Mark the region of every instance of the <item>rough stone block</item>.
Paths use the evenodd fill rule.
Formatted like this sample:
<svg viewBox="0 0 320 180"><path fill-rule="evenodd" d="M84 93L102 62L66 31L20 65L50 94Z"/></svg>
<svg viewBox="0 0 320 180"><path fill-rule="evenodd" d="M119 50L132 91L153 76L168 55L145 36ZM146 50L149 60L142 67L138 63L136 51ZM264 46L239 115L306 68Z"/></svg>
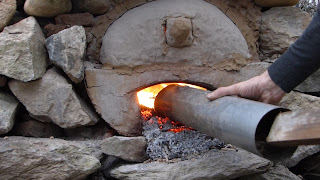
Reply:
<svg viewBox="0 0 320 180"><path fill-rule="evenodd" d="M108 138L104 139L101 143L101 147L102 151L103 152L108 155L116 156L117 157L127 161L138 162L142 162L147 159L146 151L146 147L147 143L145 137L142 136L138 137L128 137L115 136Z"/></svg>
<svg viewBox="0 0 320 180"><path fill-rule="evenodd" d="M40 121L45 122L52 122L63 128L71 128L95 124L99 119L96 115L78 96L74 91L71 84L70 84L58 73L56 69L51 69L40 79L35 81L29 82L24 82L13 80L9 82L9 88L26 108L32 117Z"/></svg>
<svg viewBox="0 0 320 180"><path fill-rule="evenodd" d="M82 81L84 77L84 67L83 62L85 57L86 47L86 36L85 29L81 26L73 26L73 27L63 30L58 33L51 36L46 40L46 46L49 54L49 58L52 63L59 67L63 69L63 70L73 82L78 83Z"/></svg>
<svg viewBox="0 0 320 180"><path fill-rule="evenodd" d="M270 10L263 12L261 26L259 43L261 52L266 58L271 58L275 54L283 54L294 41L299 38L308 25L311 20L310 14L307 13L298 8L292 7L277 7L275 8L271 8Z"/></svg>
<svg viewBox="0 0 320 180"><path fill-rule="evenodd" d="M67 141L59 139L48 139L16 137L8 137L10 138L0 139L0 161L2 162L0 165L0 177L3 179L27 179L50 180L66 180L64 179L80 180L85 179L90 174L99 169L100 165L99 158L100 160L102 154L95 142Z"/></svg>
<svg viewBox="0 0 320 180"><path fill-rule="evenodd" d="M3 134L8 133L12 128L14 124L15 119L18 109L19 102L17 101L15 97L6 93L4 93L0 91L0 135Z"/></svg>
<svg viewBox="0 0 320 180"><path fill-rule="evenodd" d="M48 57L47 52L45 46L45 38L39 25L34 17L30 17L25 19L14 25L6 27L0 35L0 73L8 77L16 79L22 81L29 81L37 79L41 77L46 72L46 68L48 65Z"/></svg>

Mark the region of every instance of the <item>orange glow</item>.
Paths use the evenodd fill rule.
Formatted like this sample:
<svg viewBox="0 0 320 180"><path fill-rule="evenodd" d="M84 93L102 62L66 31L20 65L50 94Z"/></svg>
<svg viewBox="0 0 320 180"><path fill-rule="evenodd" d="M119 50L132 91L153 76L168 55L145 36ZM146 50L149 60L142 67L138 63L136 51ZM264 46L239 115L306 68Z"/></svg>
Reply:
<svg viewBox="0 0 320 180"><path fill-rule="evenodd" d="M176 84L177 85L184 86L188 86L194 88L205 90L207 90L204 88L199 86L183 83L162 83L164 84L159 84L152 86L149 87L139 91L137 94L138 98L139 104L152 109L154 108L154 104L155 98L160 91L164 88L170 85Z"/></svg>

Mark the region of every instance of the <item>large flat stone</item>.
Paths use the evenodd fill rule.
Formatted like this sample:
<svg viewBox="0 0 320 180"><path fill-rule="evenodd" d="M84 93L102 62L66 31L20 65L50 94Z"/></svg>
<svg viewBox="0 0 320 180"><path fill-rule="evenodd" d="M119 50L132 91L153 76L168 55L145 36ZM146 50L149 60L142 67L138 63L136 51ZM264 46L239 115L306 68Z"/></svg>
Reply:
<svg viewBox="0 0 320 180"><path fill-rule="evenodd" d="M73 82L78 83L82 81L84 77L84 67L83 63L85 55L86 45L86 36L85 29L81 26L73 26L73 27L63 30L58 33L51 36L46 40L46 45L49 55L50 61L57 66L63 69L63 70Z"/></svg>
<svg viewBox="0 0 320 180"><path fill-rule="evenodd" d="M63 128L72 128L87 125L91 125L96 123L99 119L96 115L73 90L72 85L67 82L66 79L59 74L55 68L54 68L47 71L43 78L35 81L29 82L24 82L13 80L9 82L9 88L20 101L26 108L32 117L38 120L45 122L52 122Z"/></svg>
<svg viewBox="0 0 320 180"><path fill-rule="evenodd" d="M0 135L9 132L12 128L14 124L15 119L18 109L19 102L18 102L16 98L11 95L0 91Z"/></svg>
<svg viewBox="0 0 320 180"><path fill-rule="evenodd" d="M22 81L29 81L37 79L41 77L45 72L48 65L48 57L47 52L45 48L45 39L42 31L39 25L34 17L29 17L11 26L6 27L0 35L0 74Z"/></svg>
<svg viewBox="0 0 320 180"><path fill-rule="evenodd" d="M0 33L4 27L8 24L10 20L13 16L16 10L16 0L4 0L0 1Z"/></svg>
<svg viewBox="0 0 320 180"><path fill-rule="evenodd" d="M129 165L124 165L114 169L111 171L111 175L116 178L122 180L142 180L157 179L178 180L182 180L189 179L187 180L206 179L213 179L217 180L232 179L242 176L256 173L263 172L270 168L272 164L270 161L243 150L237 151L220 151L216 152L212 151L204 154L202 158L183 161L173 163L159 162L144 163Z"/></svg>
<svg viewBox="0 0 320 180"><path fill-rule="evenodd" d="M99 169L100 165L99 159L101 158L101 152L97 143L85 141L73 141L71 142L59 139L41 139L18 137L0 138L0 175L1 179L16 179L20 180L25 179L52 180L63 180L67 179L78 180L85 179L85 177Z"/></svg>

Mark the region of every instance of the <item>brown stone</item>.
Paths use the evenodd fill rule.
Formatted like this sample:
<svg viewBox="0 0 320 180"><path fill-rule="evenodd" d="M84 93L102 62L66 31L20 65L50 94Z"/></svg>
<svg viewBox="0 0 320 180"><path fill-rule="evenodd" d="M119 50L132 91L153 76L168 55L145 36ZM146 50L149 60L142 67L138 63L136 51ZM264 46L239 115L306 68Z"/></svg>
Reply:
<svg viewBox="0 0 320 180"><path fill-rule="evenodd" d="M171 18L167 19L166 24L166 39L169 46L176 47L180 47L191 46L193 41L192 30L192 24L190 19L188 18L178 17L180 18Z"/></svg>
<svg viewBox="0 0 320 180"><path fill-rule="evenodd" d="M298 3L300 1L298 0L254 0L254 1L258 6L263 7L271 7L288 6L292 6Z"/></svg>
<svg viewBox="0 0 320 180"><path fill-rule="evenodd" d="M112 20L116 20L117 19L127 11L126 7L125 7L122 3L118 5L113 8L109 11L107 13L108 18Z"/></svg>
<svg viewBox="0 0 320 180"><path fill-rule="evenodd" d="M5 87L7 83L7 77L0 75L0 87Z"/></svg>
<svg viewBox="0 0 320 180"><path fill-rule="evenodd" d="M69 25L64 25L60 24L56 25L52 24L49 24L44 27L46 37L48 37L61 31L70 27Z"/></svg>
<svg viewBox="0 0 320 180"><path fill-rule="evenodd" d="M94 15L101 15L107 13L110 8L110 0L72 0L73 8L73 12L88 12Z"/></svg>
<svg viewBox="0 0 320 180"><path fill-rule="evenodd" d="M55 17L55 20L56 24L67 25L73 26L74 25L84 26L88 27L93 26L94 20L94 18L92 14L88 13L78 13L76 14L62 14Z"/></svg>
<svg viewBox="0 0 320 180"><path fill-rule="evenodd" d="M34 120L31 120L23 122L16 123L16 124L12 130L12 134L16 136L22 136L31 137L44 138L57 137L61 137L63 134L63 129L58 126L51 123L46 123Z"/></svg>
<svg viewBox="0 0 320 180"><path fill-rule="evenodd" d="M147 3L147 0L123 0L123 3L127 10L131 9L140 5Z"/></svg>

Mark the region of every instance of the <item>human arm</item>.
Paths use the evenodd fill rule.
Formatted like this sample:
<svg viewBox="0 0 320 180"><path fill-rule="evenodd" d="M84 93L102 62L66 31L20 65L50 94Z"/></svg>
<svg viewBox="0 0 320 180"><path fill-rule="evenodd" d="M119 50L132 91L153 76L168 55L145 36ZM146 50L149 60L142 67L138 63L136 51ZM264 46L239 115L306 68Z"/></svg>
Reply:
<svg viewBox="0 0 320 180"><path fill-rule="evenodd" d="M285 93L283 90L272 81L268 73L268 71L265 72L259 76L254 77L246 81L241 82L227 87L223 87L219 88L206 96L210 100L218 99L218 98L229 95L236 95L245 98L271 104L278 104L281 100Z"/></svg>
<svg viewBox="0 0 320 180"><path fill-rule="evenodd" d="M320 67L320 11L318 5L318 10L308 27L297 41L292 45L289 48L277 61L270 66L266 72L259 76L253 78L249 80L226 87L219 88L208 95L208 100L213 100L223 96L231 95L235 95L250 99L273 104L278 104L284 95L292 90Z"/></svg>

